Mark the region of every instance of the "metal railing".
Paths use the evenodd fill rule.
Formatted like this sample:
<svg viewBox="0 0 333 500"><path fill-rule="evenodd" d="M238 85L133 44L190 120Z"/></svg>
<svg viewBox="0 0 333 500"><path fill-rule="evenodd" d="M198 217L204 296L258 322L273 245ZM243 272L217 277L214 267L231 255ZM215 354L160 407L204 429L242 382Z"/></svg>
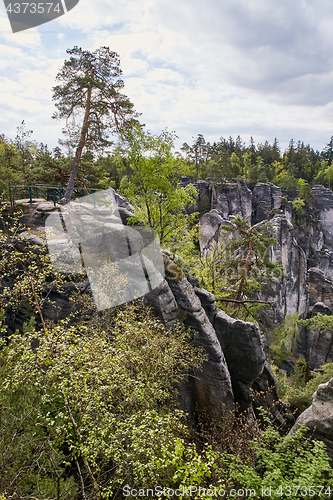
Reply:
<svg viewBox="0 0 333 500"><path fill-rule="evenodd" d="M43 198L49 201L53 201L54 207L58 201L60 201L65 193L67 187L61 186L53 186L38 184L30 186L9 186L9 198L11 203L18 199L29 199L30 204L32 204L34 198ZM102 189L87 188L75 187L72 193L72 197L75 198L81 197L89 194L93 194L98 191Z"/></svg>

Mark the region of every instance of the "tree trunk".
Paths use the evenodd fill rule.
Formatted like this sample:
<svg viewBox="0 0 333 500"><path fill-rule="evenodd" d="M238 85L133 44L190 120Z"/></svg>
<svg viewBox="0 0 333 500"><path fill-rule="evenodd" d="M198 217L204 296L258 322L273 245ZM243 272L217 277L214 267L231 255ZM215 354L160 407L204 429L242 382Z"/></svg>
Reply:
<svg viewBox="0 0 333 500"><path fill-rule="evenodd" d="M65 194L60 203L60 204L64 205L70 202L70 201L79 169L82 155L82 152L85 145L89 124L89 117L91 105L91 100L92 88L88 88L87 99L84 119L81 131L79 144L76 153L73 166L68 183Z"/></svg>
<svg viewBox="0 0 333 500"><path fill-rule="evenodd" d="M248 270L251 260L252 251L253 243L251 239L249 243L249 248L246 260L241 279L237 292L236 299L238 301L241 299L247 275Z"/></svg>

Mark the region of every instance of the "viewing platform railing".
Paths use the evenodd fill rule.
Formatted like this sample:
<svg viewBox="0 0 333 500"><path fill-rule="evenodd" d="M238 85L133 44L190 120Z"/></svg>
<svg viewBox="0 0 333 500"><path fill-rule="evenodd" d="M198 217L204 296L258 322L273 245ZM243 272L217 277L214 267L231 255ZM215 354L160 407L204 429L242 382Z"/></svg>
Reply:
<svg viewBox="0 0 333 500"><path fill-rule="evenodd" d="M54 207L58 201L60 201L65 193L67 187L61 186L51 186L47 185L37 184L38 185L24 186L9 186L9 198L11 203L19 199L29 199L30 203L33 203L33 199L38 198L43 198L49 201L53 201ZM88 195L89 194L93 194L98 191L102 191L100 189L88 188L74 187L72 194L72 198L76 198Z"/></svg>

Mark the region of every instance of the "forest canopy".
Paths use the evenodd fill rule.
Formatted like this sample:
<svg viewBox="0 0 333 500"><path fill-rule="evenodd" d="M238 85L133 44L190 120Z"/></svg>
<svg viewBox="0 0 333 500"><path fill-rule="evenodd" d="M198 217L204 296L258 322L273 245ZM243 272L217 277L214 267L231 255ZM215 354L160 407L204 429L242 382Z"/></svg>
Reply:
<svg viewBox="0 0 333 500"><path fill-rule="evenodd" d="M226 139L222 136L218 142L210 143L199 133L192 145L184 143L179 151L170 151L174 162L178 162L180 175L186 173L194 180L209 178L215 183L226 179L231 180L244 179L251 189L257 182L271 182L293 195L300 186L300 180L304 190L308 186L320 184L330 188L333 183L333 135L321 152L302 142L291 140L286 150L282 152L276 138L272 145L268 142L256 144L252 138L248 145L239 137ZM24 185L45 184L57 186L67 186L74 158L74 151L69 144L63 149L58 146L52 150L44 143L31 140L31 131L26 131L24 121L18 128L17 136L13 139L0 134L0 193L7 198L9 185ZM93 148L86 148L82 156L80 168L76 182L76 186L105 189L111 186L117 190L127 187L126 181L136 174L131 165L130 159L118 143L110 149L98 154Z"/></svg>

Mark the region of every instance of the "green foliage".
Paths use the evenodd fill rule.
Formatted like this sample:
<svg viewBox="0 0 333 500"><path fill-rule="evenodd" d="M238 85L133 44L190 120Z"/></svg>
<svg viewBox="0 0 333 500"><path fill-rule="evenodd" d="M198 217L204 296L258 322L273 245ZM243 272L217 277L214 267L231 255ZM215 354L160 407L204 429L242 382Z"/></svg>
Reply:
<svg viewBox="0 0 333 500"><path fill-rule="evenodd" d="M221 226L220 242L213 244L211 250L201 259L202 264L198 271L201 279L208 290L216 294L217 299L231 299L236 301L229 312L234 316L244 312L245 318L255 316L258 310L259 303L254 300L267 283L274 281L282 272L281 266L270 261L269 247L277 241L272 236L272 227L270 223L261 224L260 227L249 226L248 222L237 215L230 225ZM227 301L223 301L224 310Z"/></svg>
<svg viewBox="0 0 333 500"><path fill-rule="evenodd" d="M12 338L9 346L4 348L0 356L1 364L2 423L9 422L14 411L17 418L2 436L3 448L8 455L11 441L16 444L11 449L11 469L4 465L0 475L2 491L9 490L15 469L21 461L26 470L18 483L25 494L30 489L36 495L45 495L44 481L54 496L57 488L57 476L62 480L62 489L74 487L72 479L66 479L66 466L78 467L88 491L111 496L125 484L147 487L157 482L170 486L177 480L186 480L186 464L188 460L197 461L195 447L191 447L179 457L179 447L185 449L188 433L182 413L174 410L176 394L175 384L185 377L190 367L200 365L199 357L188 341L188 335L181 329L170 333L141 306L120 310L108 331L103 331L94 326L68 326L65 322L45 332L32 331ZM24 435L24 441L19 441L18 428ZM34 472L38 463L40 467L39 479ZM43 463L38 462L40 454L45 458ZM39 454L32 453L38 444ZM22 445L27 452L21 457ZM3 454L3 464L7 463L6 454Z"/></svg>
<svg viewBox="0 0 333 500"><path fill-rule="evenodd" d="M244 178L247 179L250 177L251 159L251 154L249 153L244 153L243 156L243 171L242 173Z"/></svg>
<svg viewBox="0 0 333 500"><path fill-rule="evenodd" d="M317 373L311 372L310 371L304 359L302 360L298 360L293 373L288 375L285 373L280 373L278 369L275 370L276 377L278 382L278 387L280 398L289 403L291 411L297 416L301 414L304 410L310 406L312 402L312 396L320 384L328 382L333 376L333 363L325 363L322 365Z"/></svg>
<svg viewBox="0 0 333 500"><path fill-rule="evenodd" d="M40 323L45 331L45 323L42 313L43 303L47 299L48 291L58 288L60 290L62 285L69 277L66 278L53 271L49 255L44 251L32 244L23 237L19 237L18 240L22 247L19 251L10 239L11 235L17 235L22 228L17 218L14 218L14 223L12 227L7 229L7 233L0 233L0 282L1 302L4 308L14 316L18 313L28 317L37 316Z"/></svg>
<svg viewBox="0 0 333 500"><path fill-rule="evenodd" d="M295 178L287 171L283 170L278 173L274 179L273 183L285 189L289 192L292 193L296 191L297 186L297 182Z"/></svg>
<svg viewBox="0 0 333 500"><path fill-rule="evenodd" d="M295 434L283 437L272 427L267 427L267 429L261 432L251 441L251 449L246 458L241 459L236 455L228 453L222 453L219 471L225 480L227 488L254 490L259 498L263 498L262 489L266 491L266 496L275 499L280 499L289 496L300 499L305 498L319 498L317 486L324 486L325 490L333 485L333 475L328 461L324 443L307 439L306 429L300 428ZM310 486L314 495L308 493Z"/></svg>
<svg viewBox="0 0 333 500"><path fill-rule="evenodd" d="M297 339L299 335L298 320L298 314L297 312L293 314L285 316L283 324L274 329L272 333L272 341L270 344L270 352L275 364L278 366L284 361L290 359L293 355L295 351L295 347Z"/></svg>
<svg viewBox="0 0 333 500"><path fill-rule="evenodd" d="M58 84L53 89L53 96L58 112L52 116L56 119L66 119L67 127L64 132L69 138L68 144L70 148L76 147L75 158L64 197L61 203L69 203L81 163L82 152L84 148L91 152L102 151L113 143L110 139L111 135L131 127L136 121L137 114L133 111L133 105L130 101L121 91L124 85L121 76L120 61L118 55L105 46L91 52L76 46L66 51L71 57L66 61L56 77ZM78 116L82 119L82 127L77 127L76 120Z"/></svg>
<svg viewBox="0 0 333 500"><path fill-rule="evenodd" d="M142 128L138 127L127 133L127 138L129 145L126 149L127 160L132 170L126 181L122 181L121 186L126 197L132 201L135 206L139 207L135 214L137 221L143 222L157 231L162 244L169 244L173 241L179 241L186 233L196 214L188 216L184 214L185 208L193 203L197 192L191 183L184 188L178 186L180 175L186 174L186 165L172 155L172 149L175 137L173 133L164 131L158 136L154 136L149 132L145 132Z"/></svg>

